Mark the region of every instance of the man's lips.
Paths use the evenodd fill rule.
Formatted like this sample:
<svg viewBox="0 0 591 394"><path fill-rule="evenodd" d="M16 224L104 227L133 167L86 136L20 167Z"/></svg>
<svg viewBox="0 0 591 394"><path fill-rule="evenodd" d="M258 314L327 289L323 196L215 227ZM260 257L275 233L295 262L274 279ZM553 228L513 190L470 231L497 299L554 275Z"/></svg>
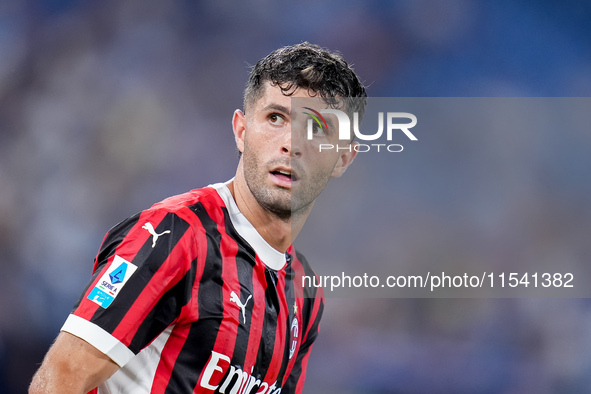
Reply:
<svg viewBox="0 0 591 394"><path fill-rule="evenodd" d="M281 186L291 186L291 183L297 181L297 174L289 168L285 167L279 167L269 171L274 180Z"/></svg>

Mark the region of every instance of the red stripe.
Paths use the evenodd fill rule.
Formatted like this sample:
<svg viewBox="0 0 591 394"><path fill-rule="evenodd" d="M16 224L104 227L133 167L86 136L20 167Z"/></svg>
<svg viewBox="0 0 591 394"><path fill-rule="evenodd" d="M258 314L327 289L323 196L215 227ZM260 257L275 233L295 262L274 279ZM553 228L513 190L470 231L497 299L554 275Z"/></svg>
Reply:
<svg viewBox="0 0 591 394"><path fill-rule="evenodd" d="M302 278L306 273L303 264L297 257L294 249L291 246L288 252L293 255L292 268L294 271L294 289L296 293L296 300L298 307L298 313L299 325L300 331L303 327L303 319L302 314L304 310L304 304L311 302L314 304L307 326L306 333L300 332L300 337L297 346L296 351L289 364L285 374L283 384L286 383L295 365L301 345L306 342L307 338L313 327L318 316L319 310L322 303L323 295L323 289L319 287L315 298L311 299L304 299L302 283ZM307 364L312 347L311 344L301 361L301 370L296 389L296 393L301 393L305 379Z"/></svg>
<svg viewBox="0 0 591 394"><path fill-rule="evenodd" d="M96 259L95 259L92 271L93 273L96 272L97 269L99 265L98 255ZM105 234L105 235L101 244L101 246L99 249L99 254L101 249L102 251L102 248L109 235L109 233Z"/></svg>
<svg viewBox="0 0 591 394"><path fill-rule="evenodd" d="M296 255L295 248L291 245L287 252L292 256L292 260L291 267L295 274L293 281L295 296L298 299L303 298L304 296L302 284L302 278L305 274L304 268L302 264L299 260Z"/></svg>
<svg viewBox="0 0 591 394"><path fill-rule="evenodd" d="M225 232L225 219L220 206L223 206L223 202L218 200L214 202L209 199L202 202L207 212L213 221L217 223L217 228L221 236L221 241L220 250L224 251L222 264L223 270L222 274L223 284L223 318L218 331L213 349L215 352L226 355L227 357L232 358L236 342L238 328L242 321L242 313L240 307L231 301L230 302L232 290L240 297L241 286L239 280L237 271L236 258L238 250L238 244ZM202 370L193 393L198 393L200 390L200 384L203 372ZM220 373L215 376L218 381L212 381L211 384L219 384L225 373ZM229 349L233 351L228 354Z"/></svg>
<svg viewBox="0 0 591 394"><path fill-rule="evenodd" d="M322 304L323 294L322 288L318 288L319 292L317 293L315 298L313 299L314 305L312 313L309 321L308 328L303 339L304 343L307 339L307 337L311 330L318 316L319 308L320 310L320 305Z"/></svg>
<svg viewBox="0 0 591 394"><path fill-rule="evenodd" d="M298 313L297 312L298 326L298 335L296 348L291 359L289 361L283 380L284 385L292 371L298 356L300 347L304 341L304 336L302 331L303 325L303 320L302 313L304 305L304 299L300 297L295 300L296 301ZM290 332L290 336L288 340L292 341L291 334L292 334L291 325L291 320L289 323ZM288 306L289 308L293 308L293 304L292 306ZM309 322L309 327L311 324Z"/></svg>
<svg viewBox="0 0 591 394"><path fill-rule="evenodd" d="M191 263L194 259L197 253L193 232L189 228L178 242L168 256L162 265L152 277L140 294L130 309L125 315L117 327L113 332L112 335L121 341L124 345L129 346L137 331L147 316L159 300L161 295L165 293L182 279L191 267ZM130 252L122 248L120 256L125 258L123 255ZM139 241L142 246L141 240L136 242L131 242L135 249ZM168 212L164 212L164 216L159 220L161 221ZM152 216L150 221L155 221ZM143 231L140 233L147 233L147 231Z"/></svg>
<svg viewBox="0 0 591 394"><path fill-rule="evenodd" d="M156 394L165 392L168 385L177 359L186 341L191 328L191 324L180 324L173 329L169 339L163 348L160 361L156 371L154 381L151 392ZM178 320L182 323L185 320L189 322L194 322L198 320L199 316L199 301L198 297L200 280L203 274L207 253L207 239L204 231L194 231L195 238L194 247L201 246L197 251L197 270L195 279L192 285L192 292L191 299L187 305L182 309ZM178 213L178 216L190 223L194 222L194 214L190 213L186 215L184 210Z"/></svg>
<svg viewBox="0 0 591 394"><path fill-rule="evenodd" d="M298 382L296 388L296 394L298 394L302 393L303 387L304 386L307 369L308 360L313 348L313 344L312 344L305 355L302 359L301 366L301 373L298 379Z"/></svg>
<svg viewBox="0 0 591 394"><path fill-rule="evenodd" d="M268 369L264 381L273 383L277 380L281 367L284 356L285 345L286 337L285 339L286 329L285 323L288 318L287 301L285 295L285 270L282 270L278 272L277 291L280 303L280 311L277 320L277 324L275 336L274 352Z"/></svg>
<svg viewBox="0 0 591 394"><path fill-rule="evenodd" d="M303 297L303 289L301 285L301 278L304 274L304 270L302 264L297 258L293 246L289 247L288 251L292 256L292 260L291 267L294 272L293 286L295 301L297 308L297 314L295 314L298 320L298 335L296 348L293 355L288 364L283 379L283 385L286 383L296 362L300 347L303 342L303 319L302 315L305 301ZM290 337L287 339L291 341L292 330L291 329L291 321L288 322L290 330ZM293 308L293 305L288 305L288 308Z"/></svg>
<svg viewBox="0 0 591 394"><path fill-rule="evenodd" d="M293 258L292 267L295 273L294 280L294 286L296 293L298 303L298 307L299 311L303 311L305 301L304 296L304 290L302 286L302 278L306 275L305 270L302 263L296 256L295 251L292 246L290 253L292 253ZM322 293L318 294L317 292L315 299L308 299L308 302L313 302L314 306L312 314L308 323L306 332L301 334L301 339L300 344L306 340L311 328L318 313L319 307L320 306L319 297ZM301 323L304 320L300 320ZM321 288L317 290L321 290ZM298 347L299 350L299 344Z"/></svg>
<svg viewBox="0 0 591 394"><path fill-rule="evenodd" d="M253 308L250 326L250 330L248 346L244 364L248 372L256 364L259 347L262 337L265 314L265 293L266 287L265 268L262 262L259 260L253 270L253 298L255 302Z"/></svg>
<svg viewBox="0 0 591 394"><path fill-rule="evenodd" d="M174 328L164 348L163 348L160 360L156 370L151 390L152 394L164 393L168 385L177 359L187 339L191 326L192 325L179 325Z"/></svg>
<svg viewBox="0 0 591 394"><path fill-rule="evenodd" d="M162 220L167 213L159 211L157 217L153 212L147 211L143 211L139 220L132 228L122 243L118 245L115 251L106 264L104 264L100 272L92 283L88 288L81 301L79 306L74 313L76 315L90 321L100 306L87 298L90 293L94 288L102 276L111 266L116 255L118 255L124 259L131 262L139 250L150 236L148 232L142 229L142 227L146 220L147 215L152 220L159 216L158 223ZM96 270L98 263L98 254L94 269ZM123 249L130 245L134 247L127 250Z"/></svg>
<svg viewBox="0 0 591 394"><path fill-rule="evenodd" d="M198 312L199 314L199 285L204 271L207 258L207 236L200 222L195 220L195 215L191 210L184 211L178 212L178 216L191 224L191 231L195 238L191 247L196 250L197 270L194 282L192 285L191 301L181 310L179 320L186 320L190 322L196 322L199 317ZM195 228L195 223L199 224L196 230Z"/></svg>
<svg viewBox="0 0 591 394"><path fill-rule="evenodd" d="M313 303L313 309L309 319L307 329L302 338L302 342L305 342L311 330L318 315L319 310L324 296L323 288L319 287L316 292L315 297L311 299L306 300ZM294 280L296 283L296 290L301 292L303 298L303 294L302 279L305 274L306 276L305 270L301 261L295 257L295 251L296 250L292 249L294 260L292 266L296 274ZM313 274L317 277L315 273Z"/></svg>
<svg viewBox="0 0 591 394"><path fill-rule="evenodd" d="M151 242L152 237L148 231L142 228L146 222L151 222L155 229L170 212L163 210L148 210L143 212L142 212L138 221L129 232L117 247L114 255L116 254L127 261L132 262L139 251L148 240Z"/></svg>

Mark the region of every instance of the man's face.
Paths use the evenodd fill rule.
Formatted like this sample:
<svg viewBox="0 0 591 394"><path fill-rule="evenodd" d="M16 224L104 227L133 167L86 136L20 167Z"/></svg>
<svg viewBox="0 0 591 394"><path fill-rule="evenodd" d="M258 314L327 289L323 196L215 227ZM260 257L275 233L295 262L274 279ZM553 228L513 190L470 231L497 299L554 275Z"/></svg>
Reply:
<svg viewBox="0 0 591 394"><path fill-rule="evenodd" d="M290 97L283 95L279 87L267 83L264 87L264 93L260 99L250 105L244 118L239 111L235 114L234 125L238 147L242 154L244 175L248 188L259 204L267 210L286 220L299 213L307 212L330 178L340 176L355 157L355 151L350 152L345 149L338 151L319 151L317 142L306 140L306 131L308 116L303 108L292 108L292 98L307 98L304 105L319 111L328 107L320 98L311 98L306 89L299 89ZM331 136L323 136L325 143ZM338 133L332 133L335 140Z"/></svg>

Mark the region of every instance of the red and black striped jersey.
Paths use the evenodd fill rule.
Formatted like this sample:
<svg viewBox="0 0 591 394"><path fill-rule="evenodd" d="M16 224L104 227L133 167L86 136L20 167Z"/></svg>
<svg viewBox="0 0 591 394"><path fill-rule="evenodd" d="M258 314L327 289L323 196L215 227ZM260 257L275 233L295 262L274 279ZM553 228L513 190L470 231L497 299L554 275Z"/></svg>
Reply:
<svg viewBox="0 0 591 394"><path fill-rule="evenodd" d="M298 393L302 391L309 354L317 336L324 303L322 289L311 288L301 289L302 277L315 275L305 259L291 246L285 254L275 250L265 241L239 211L226 184L217 184L167 199L113 227L106 236L96 258L92 278L62 329L85 340L110 357L121 368L95 391L99 393Z"/></svg>

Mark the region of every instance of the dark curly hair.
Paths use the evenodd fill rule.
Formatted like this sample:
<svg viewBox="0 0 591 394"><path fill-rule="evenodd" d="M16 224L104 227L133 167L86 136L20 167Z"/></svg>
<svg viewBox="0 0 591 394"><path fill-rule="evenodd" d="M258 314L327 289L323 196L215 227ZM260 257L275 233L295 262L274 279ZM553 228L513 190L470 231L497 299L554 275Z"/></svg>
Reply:
<svg viewBox="0 0 591 394"><path fill-rule="evenodd" d="M332 108L338 108L343 100L346 113L358 112L361 119L365 109L367 95L364 86L349 64L342 57L338 52L332 52L315 44L304 43L288 46L276 50L257 62L252 69L244 94L244 107L245 111L261 97L263 93L264 82L269 81L274 86L279 86L284 95L290 96L299 88L306 88L311 96L320 95Z"/></svg>

